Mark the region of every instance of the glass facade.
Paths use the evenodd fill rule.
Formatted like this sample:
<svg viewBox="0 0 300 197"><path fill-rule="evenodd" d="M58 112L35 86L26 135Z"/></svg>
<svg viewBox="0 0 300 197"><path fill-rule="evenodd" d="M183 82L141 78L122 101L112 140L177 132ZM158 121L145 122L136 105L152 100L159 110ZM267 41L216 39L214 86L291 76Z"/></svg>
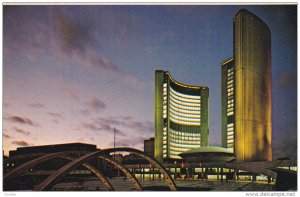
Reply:
<svg viewBox="0 0 300 197"><path fill-rule="evenodd" d="M163 159L182 159L178 155L191 149L200 147L207 144L208 140L208 88L199 86L191 86L179 83L172 78L168 71L156 71L156 93L155 132L155 140L156 144L155 148L156 152L155 156L158 160Z"/></svg>
<svg viewBox="0 0 300 197"><path fill-rule="evenodd" d="M230 148L234 149L235 139L235 127L234 123L235 107L235 90L234 83L235 85L234 70L234 63L233 58L230 58L222 64L222 143L223 147Z"/></svg>

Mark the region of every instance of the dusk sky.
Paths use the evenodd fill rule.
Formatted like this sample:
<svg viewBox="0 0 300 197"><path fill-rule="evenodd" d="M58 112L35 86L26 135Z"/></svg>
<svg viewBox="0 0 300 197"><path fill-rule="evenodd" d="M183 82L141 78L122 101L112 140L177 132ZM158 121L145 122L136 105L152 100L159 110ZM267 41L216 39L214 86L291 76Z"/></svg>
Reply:
<svg viewBox="0 0 300 197"><path fill-rule="evenodd" d="M296 157L297 147L297 6L291 6L145 6L45 6L3 6L3 147L5 154L18 147L23 146L78 142L95 144L100 148L113 147L113 127L117 129L117 146L127 146L143 149L143 140L154 136L154 73L156 69L169 70L174 79L182 83L209 87L210 107L210 126L209 145L221 145L221 62L233 56L233 17L239 9L246 8L265 21L271 30L272 52L272 99L273 157Z"/></svg>

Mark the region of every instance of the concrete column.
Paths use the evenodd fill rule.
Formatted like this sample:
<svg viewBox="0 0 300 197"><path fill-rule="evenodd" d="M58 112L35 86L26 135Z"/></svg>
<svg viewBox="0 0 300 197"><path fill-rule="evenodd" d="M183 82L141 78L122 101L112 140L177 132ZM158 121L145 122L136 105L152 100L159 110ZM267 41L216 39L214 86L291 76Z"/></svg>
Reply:
<svg viewBox="0 0 300 197"><path fill-rule="evenodd" d="M223 168L221 168L221 182L223 182Z"/></svg>
<svg viewBox="0 0 300 197"><path fill-rule="evenodd" d="M234 181L238 180L238 178L237 174L238 170L236 169L234 169L234 172L233 177Z"/></svg>
<svg viewBox="0 0 300 197"><path fill-rule="evenodd" d="M252 175L252 182L255 182L256 180L256 174L254 172Z"/></svg>

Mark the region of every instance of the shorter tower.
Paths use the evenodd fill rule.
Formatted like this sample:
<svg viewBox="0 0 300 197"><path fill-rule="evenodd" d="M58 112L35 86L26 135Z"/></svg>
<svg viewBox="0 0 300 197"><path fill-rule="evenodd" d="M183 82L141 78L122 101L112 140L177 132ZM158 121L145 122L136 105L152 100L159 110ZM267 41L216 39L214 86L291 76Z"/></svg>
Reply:
<svg viewBox="0 0 300 197"><path fill-rule="evenodd" d="M208 109L209 103L209 91L208 87L185 85L174 80L171 76L168 71L156 70L155 73L155 143L154 154L156 159L161 162L177 159L181 159L180 154L188 150L208 145L209 123Z"/></svg>
<svg viewBox="0 0 300 197"><path fill-rule="evenodd" d="M234 67L234 62L233 58L231 58L222 63L221 72L221 86L222 108L222 115L221 119L222 123L222 146L226 148L232 148L233 152L234 151L235 135L235 102L235 81L234 74L235 76Z"/></svg>

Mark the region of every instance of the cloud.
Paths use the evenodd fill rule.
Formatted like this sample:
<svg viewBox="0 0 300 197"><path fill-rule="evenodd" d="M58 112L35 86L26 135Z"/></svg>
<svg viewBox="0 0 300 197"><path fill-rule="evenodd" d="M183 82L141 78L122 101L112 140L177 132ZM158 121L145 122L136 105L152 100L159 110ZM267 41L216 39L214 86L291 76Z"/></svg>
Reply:
<svg viewBox="0 0 300 197"><path fill-rule="evenodd" d="M154 123L152 122L147 122L149 121L144 122L138 121L128 121L124 122L127 127L133 129L137 132L149 133L153 133L154 131Z"/></svg>
<svg viewBox="0 0 300 197"><path fill-rule="evenodd" d="M153 133L154 129L154 123L149 121L137 121L132 118L133 117L127 116L122 116L118 117L101 117L97 118L97 121L102 124L106 123L114 126L124 126L128 128L132 129L139 132L148 133Z"/></svg>
<svg viewBox="0 0 300 197"><path fill-rule="evenodd" d="M101 131L101 128L100 128L96 125L92 123L88 123L84 122L83 124L82 122L82 127L93 131Z"/></svg>
<svg viewBox="0 0 300 197"><path fill-rule="evenodd" d="M78 102L79 101L79 97L77 92L74 88L70 87L68 87L64 89L65 94L71 98Z"/></svg>
<svg viewBox="0 0 300 197"><path fill-rule="evenodd" d="M31 144L25 141L19 140L20 141L16 140L18 141L12 141L12 145L13 144L20 146L31 146Z"/></svg>
<svg viewBox="0 0 300 197"><path fill-rule="evenodd" d="M44 105L40 103L29 103L28 106L34 108L44 108Z"/></svg>
<svg viewBox="0 0 300 197"><path fill-rule="evenodd" d="M96 121L92 123L83 122L82 125L83 128L88 129L95 132L101 131L99 132L111 133L113 135L114 130L115 128L116 134L116 135L121 136L126 136L125 132L122 131L118 129L107 123L99 122Z"/></svg>
<svg viewBox="0 0 300 197"><path fill-rule="evenodd" d="M278 77L277 81L277 85L280 87L278 88L287 89L294 87L296 88L297 86L297 72L285 72L287 73L283 73Z"/></svg>
<svg viewBox="0 0 300 197"><path fill-rule="evenodd" d="M16 127L12 128L17 132L27 136L31 134L30 133L29 131L26 131L22 129Z"/></svg>
<svg viewBox="0 0 300 197"><path fill-rule="evenodd" d="M85 53L87 48L93 46L95 43L95 39L93 38L92 29L92 25L85 21L85 23L80 22L79 20L75 20L71 15L68 15L64 12L59 13L61 14L56 15L55 22L56 22L54 28L60 39L61 43L61 48L66 54L70 54L75 52L78 53Z"/></svg>
<svg viewBox="0 0 300 197"><path fill-rule="evenodd" d="M100 117L95 120L100 124L107 124L117 126L124 125L124 121L121 119L117 117Z"/></svg>
<svg viewBox="0 0 300 197"><path fill-rule="evenodd" d="M89 68L98 68L103 70L110 71L117 73L121 72L121 69L117 66L101 55L100 48L100 44L96 38L95 33L100 30L94 25L98 23L94 23L89 20L79 20L75 18L72 14L68 14L65 12L59 12L55 11L51 15L55 21L53 27L54 33L56 36L56 40L53 41L56 46L61 52L67 56L72 58L79 63Z"/></svg>
<svg viewBox="0 0 300 197"><path fill-rule="evenodd" d="M24 117L16 116L12 116L5 118L5 119L15 123L24 124L28 125L35 126L35 125L32 120L29 119Z"/></svg>
<svg viewBox="0 0 300 197"><path fill-rule="evenodd" d="M132 147L140 145L144 143L144 141L146 138L141 136L138 136L134 137L120 139L117 139L116 142L116 146L120 147L121 146ZM115 144L112 142L108 145L112 146Z"/></svg>
<svg viewBox="0 0 300 197"><path fill-rule="evenodd" d="M95 111L104 110L106 108L106 104L102 101L95 97L93 97L87 102L86 103L86 104L90 109Z"/></svg>
<svg viewBox="0 0 300 197"><path fill-rule="evenodd" d="M3 107L5 108L9 107L9 103L7 102L3 102Z"/></svg>
<svg viewBox="0 0 300 197"><path fill-rule="evenodd" d="M78 112L81 114L85 116L90 115L90 111L87 109L82 109Z"/></svg>
<svg viewBox="0 0 300 197"><path fill-rule="evenodd" d="M50 116L51 116L55 118L59 118L63 119L63 117L61 113L51 112L46 113Z"/></svg>
<svg viewBox="0 0 300 197"><path fill-rule="evenodd" d="M3 137L8 139L13 137L10 136L10 135L3 133Z"/></svg>

